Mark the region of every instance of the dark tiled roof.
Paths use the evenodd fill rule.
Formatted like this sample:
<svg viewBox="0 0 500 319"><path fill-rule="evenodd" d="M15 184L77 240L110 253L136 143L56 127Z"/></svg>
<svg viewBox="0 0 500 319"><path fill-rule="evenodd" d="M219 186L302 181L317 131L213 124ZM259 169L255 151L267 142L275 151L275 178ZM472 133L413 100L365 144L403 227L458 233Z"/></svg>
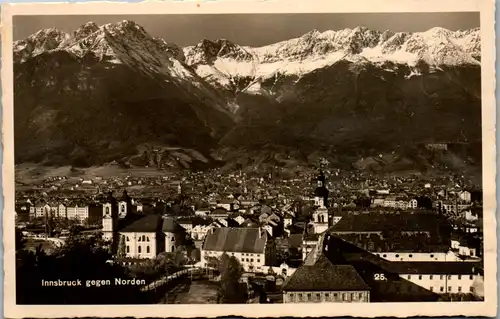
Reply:
<svg viewBox="0 0 500 319"><path fill-rule="evenodd" d="M444 222L443 218L437 214L433 213L412 213L388 214L373 212L366 214L352 214L343 216L341 220L328 231L332 233L338 232L361 231L367 232L368 231L377 232L382 231L390 227L391 229L405 231L427 231L434 232L438 231L440 223Z"/></svg>
<svg viewBox="0 0 500 319"><path fill-rule="evenodd" d="M423 275L427 274L448 275L466 275L478 273L482 266L482 262L391 262L386 265L386 269L394 273L401 274L421 274Z"/></svg>
<svg viewBox="0 0 500 319"><path fill-rule="evenodd" d="M179 233L183 231L183 227L177 223L174 219L170 217L165 217L167 218L163 218L162 231L165 232L175 233Z"/></svg>
<svg viewBox="0 0 500 319"><path fill-rule="evenodd" d="M156 232L160 230L161 224L162 218L161 220L161 215L147 215L137 220L120 230L120 232Z"/></svg>
<svg viewBox="0 0 500 319"><path fill-rule="evenodd" d="M334 236L368 251L375 252L426 252L430 253L441 252L447 252L449 249L449 242L444 243L444 242L430 238L425 234L416 234L404 235L402 234L389 240L381 238L378 234L373 234L369 236L350 233L339 233L334 235Z"/></svg>
<svg viewBox="0 0 500 319"><path fill-rule="evenodd" d="M302 244L302 234L291 234L288 239L288 243L289 247L294 248L300 248Z"/></svg>
<svg viewBox="0 0 500 319"><path fill-rule="evenodd" d="M257 228L232 228L222 227L213 230L213 232L209 232L206 237L203 246L203 250L214 251L236 252L253 253L264 253L267 240L267 233L265 230Z"/></svg>
<svg viewBox="0 0 500 319"><path fill-rule="evenodd" d="M351 291L370 290L369 286L362 279L353 266L349 265L335 265L331 263L326 256L322 254L314 264L310 265L305 263L297 269L297 270L284 285L283 290L286 291Z"/></svg>
<svg viewBox="0 0 500 319"><path fill-rule="evenodd" d="M355 252L353 253L344 253L343 258L348 264L365 268L367 264L371 264L381 270L395 274L416 274L453 275L463 274L464 275L476 273L483 267L482 262L442 262L438 261L416 262L389 261L367 252Z"/></svg>

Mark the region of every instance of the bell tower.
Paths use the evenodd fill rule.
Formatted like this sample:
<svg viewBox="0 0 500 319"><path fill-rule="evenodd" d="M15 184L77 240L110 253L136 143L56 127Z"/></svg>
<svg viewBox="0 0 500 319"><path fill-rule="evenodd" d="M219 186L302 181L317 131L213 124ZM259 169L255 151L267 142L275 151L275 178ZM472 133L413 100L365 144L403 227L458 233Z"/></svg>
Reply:
<svg viewBox="0 0 500 319"><path fill-rule="evenodd" d="M117 228L117 208L116 201L113 196L111 191L110 191L107 198L106 202L102 205L102 224L103 238L104 240L114 242L114 239Z"/></svg>
<svg viewBox="0 0 500 319"><path fill-rule="evenodd" d="M127 214L131 213L131 199L126 190L124 190L123 193L122 197L119 203L118 204L119 208L118 217L121 219L125 218L127 215Z"/></svg>
<svg viewBox="0 0 500 319"><path fill-rule="evenodd" d="M314 230L315 234L322 233L327 230L330 226L330 220L327 206L328 204L328 198L329 192L326 186L326 179L322 170L316 180L316 188L314 192L315 211L312 216L312 223Z"/></svg>
<svg viewBox="0 0 500 319"><path fill-rule="evenodd" d="M316 180L317 186L315 190L314 195L315 206L320 207L324 207L326 208L328 204L328 198L329 192L327 188L326 187L326 179L324 174L321 170L320 173Z"/></svg>

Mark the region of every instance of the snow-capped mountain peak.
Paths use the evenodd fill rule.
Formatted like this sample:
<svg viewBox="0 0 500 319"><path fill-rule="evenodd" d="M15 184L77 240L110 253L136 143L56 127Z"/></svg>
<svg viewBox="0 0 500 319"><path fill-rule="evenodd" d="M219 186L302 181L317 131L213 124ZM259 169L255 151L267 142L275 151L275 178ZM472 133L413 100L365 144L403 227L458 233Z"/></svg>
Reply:
<svg viewBox="0 0 500 319"><path fill-rule="evenodd" d="M166 85L174 85L187 94L205 101L220 111L227 112L228 106L213 90L213 88L200 78L182 59L182 50L175 45L170 44L161 39L151 37L143 27L132 21L126 20L116 23L111 23L99 26L92 22L88 22L76 30L72 36L54 29L47 31L40 31L25 40L19 41L14 44L14 55L19 57L16 61L22 63L42 53L48 52L63 51L69 54L84 64L86 60L100 62L105 69L113 68L119 66L125 66Z"/></svg>
<svg viewBox="0 0 500 319"><path fill-rule="evenodd" d="M442 65L452 66L465 64L480 65L480 34L479 29L452 31L439 27L423 32L393 32L389 30L382 32L359 26L353 29L329 30L323 32L313 30L299 37L260 47L242 47L226 40L213 42L206 40L197 45L184 48L186 63L192 66L200 76L215 85L227 88L233 87L234 79L248 78L253 84L266 79L274 78L278 74L301 76L317 69L329 66L343 60L355 63L370 63L379 64L387 62L415 67L420 61L438 67Z"/></svg>
<svg viewBox="0 0 500 319"><path fill-rule="evenodd" d="M93 22L89 22L83 25L73 33L73 39L78 40L88 37L91 34L99 30L99 26Z"/></svg>
<svg viewBox="0 0 500 319"><path fill-rule="evenodd" d="M226 39L219 39L212 41L205 39L195 45L184 48L184 54L186 57L186 61L189 65L206 64L211 64L218 58L227 58L242 61L248 61L253 57L250 53L246 51L244 47L237 45Z"/></svg>
<svg viewBox="0 0 500 319"><path fill-rule="evenodd" d="M55 49L62 45L66 44L70 40L70 35L54 28L48 29L43 29L31 35L27 38L23 40L15 41L13 45L14 58L14 62L23 61L33 55L37 55L47 51Z"/></svg>

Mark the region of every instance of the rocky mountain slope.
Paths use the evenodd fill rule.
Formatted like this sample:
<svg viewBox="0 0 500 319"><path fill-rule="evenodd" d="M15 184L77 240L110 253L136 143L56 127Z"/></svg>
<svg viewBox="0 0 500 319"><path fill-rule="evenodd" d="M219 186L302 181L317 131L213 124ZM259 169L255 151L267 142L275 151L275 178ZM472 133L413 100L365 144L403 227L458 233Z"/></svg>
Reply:
<svg viewBox="0 0 500 319"><path fill-rule="evenodd" d="M261 82L288 76L300 77L342 61L347 61L359 64L369 63L382 67L387 63L406 66L414 68L419 64L424 63L438 68L442 65L451 66L480 65L480 29L475 29L454 32L437 27L424 32L409 33L405 32L396 33L389 31L382 32L361 27L357 28L322 32L314 30L300 37L261 47L254 48L246 46L241 46L224 39L213 41L203 40L197 45L184 48L184 58L187 64L191 65L199 75L205 78L215 86L232 90L247 91L264 94L273 94L273 87L262 87ZM416 68L407 77L418 75Z"/></svg>
<svg viewBox="0 0 500 319"><path fill-rule="evenodd" d="M222 144L234 147L246 141L257 149L275 144L306 149L307 154L321 148L328 148L330 152L357 153L362 156L384 151L413 148L423 143L442 142L456 142L475 143L481 140L480 29L453 32L440 28L418 33L404 33L380 32L360 27L359 28L324 32L312 31L298 38L258 48L240 46L226 40L206 41L184 49L184 59L204 79L218 89L230 92L239 107L236 111L239 121L223 139Z"/></svg>
<svg viewBox="0 0 500 319"><path fill-rule="evenodd" d="M456 156L467 165L478 165L480 154L475 147L481 142L480 30L451 31L439 28L417 33L380 32L361 27L336 31L312 31L300 37L257 48L242 46L225 39L213 41L203 40L197 45L181 48L167 39L152 38L136 23L126 21L102 26L88 23L71 35L53 29L41 31L14 44L16 157L17 162L36 161L61 163L76 160L91 164L120 159L133 165L175 166L190 167L189 163L225 162L228 168L307 165L311 158L326 154L335 163L357 167L360 159L384 153L398 152L408 167L436 166L428 157L416 163L414 159L423 144L441 142L474 145L474 151L460 149Z"/></svg>
<svg viewBox="0 0 500 319"><path fill-rule="evenodd" d="M54 29L40 31L26 39L14 43L16 161L20 162L27 161L46 161L50 163L78 162L91 164L102 163L128 155L135 155L138 147L145 143L154 143L179 147L190 147L207 151L217 145L219 139L233 124L232 114L228 110L225 98L196 75L191 69L173 56L163 41L150 37L142 27L130 21L100 26L88 23L70 35Z"/></svg>

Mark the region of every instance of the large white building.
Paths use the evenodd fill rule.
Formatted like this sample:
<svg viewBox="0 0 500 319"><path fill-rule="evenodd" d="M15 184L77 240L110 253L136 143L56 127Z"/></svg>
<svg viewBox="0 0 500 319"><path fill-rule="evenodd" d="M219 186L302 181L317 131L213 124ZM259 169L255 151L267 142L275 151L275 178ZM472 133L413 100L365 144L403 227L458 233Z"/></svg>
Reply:
<svg viewBox="0 0 500 319"><path fill-rule="evenodd" d="M263 228L234 228L223 227L219 228L212 228L206 236L201 251L201 261L203 265L207 265L207 257L214 257L218 258L224 253L235 257L240 263L245 271L250 272L263 272L267 265L273 265L276 257L276 251L275 244L268 233Z"/></svg>
<svg viewBox="0 0 500 319"><path fill-rule="evenodd" d="M457 261L434 260L426 259L431 255L413 256L406 255L403 261L381 256L351 244L333 235L326 233L319 236L317 244L308 255L304 263L289 279L284 286L284 302L345 302L432 301L440 301L443 295L450 295L473 296L477 301L484 297L484 279L481 260ZM341 280L336 278L334 274L345 272L342 278L352 278L347 282L355 285L351 287ZM362 282L370 287L363 290ZM409 260L415 257L424 261ZM356 273L361 277L362 281L358 281ZM364 291L369 291L368 295L364 295ZM350 290L356 294L350 295ZM336 280L329 280L330 276Z"/></svg>
<svg viewBox="0 0 500 319"><path fill-rule="evenodd" d="M282 290L284 303L359 303L370 302L370 288L353 266L348 264L337 264L331 261L322 248L324 237L320 236L317 244L308 255L304 262L285 282Z"/></svg>
<svg viewBox="0 0 500 319"><path fill-rule="evenodd" d="M186 234L184 229L170 217L165 218L158 214L148 215L142 215L142 211L136 211L125 191L121 201L117 201L110 193L106 202L102 206L102 225L103 239L110 241L111 251L123 257L130 258L153 258L162 252L173 252Z"/></svg>
<svg viewBox="0 0 500 319"><path fill-rule="evenodd" d="M126 250L121 252L125 257L142 259L147 258L155 258L160 252L174 252L179 242L185 234L184 230L176 223L174 219L169 217L164 218L160 215L155 214L142 217L119 231L120 239L121 242L118 247L119 254L121 249Z"/></svg>

